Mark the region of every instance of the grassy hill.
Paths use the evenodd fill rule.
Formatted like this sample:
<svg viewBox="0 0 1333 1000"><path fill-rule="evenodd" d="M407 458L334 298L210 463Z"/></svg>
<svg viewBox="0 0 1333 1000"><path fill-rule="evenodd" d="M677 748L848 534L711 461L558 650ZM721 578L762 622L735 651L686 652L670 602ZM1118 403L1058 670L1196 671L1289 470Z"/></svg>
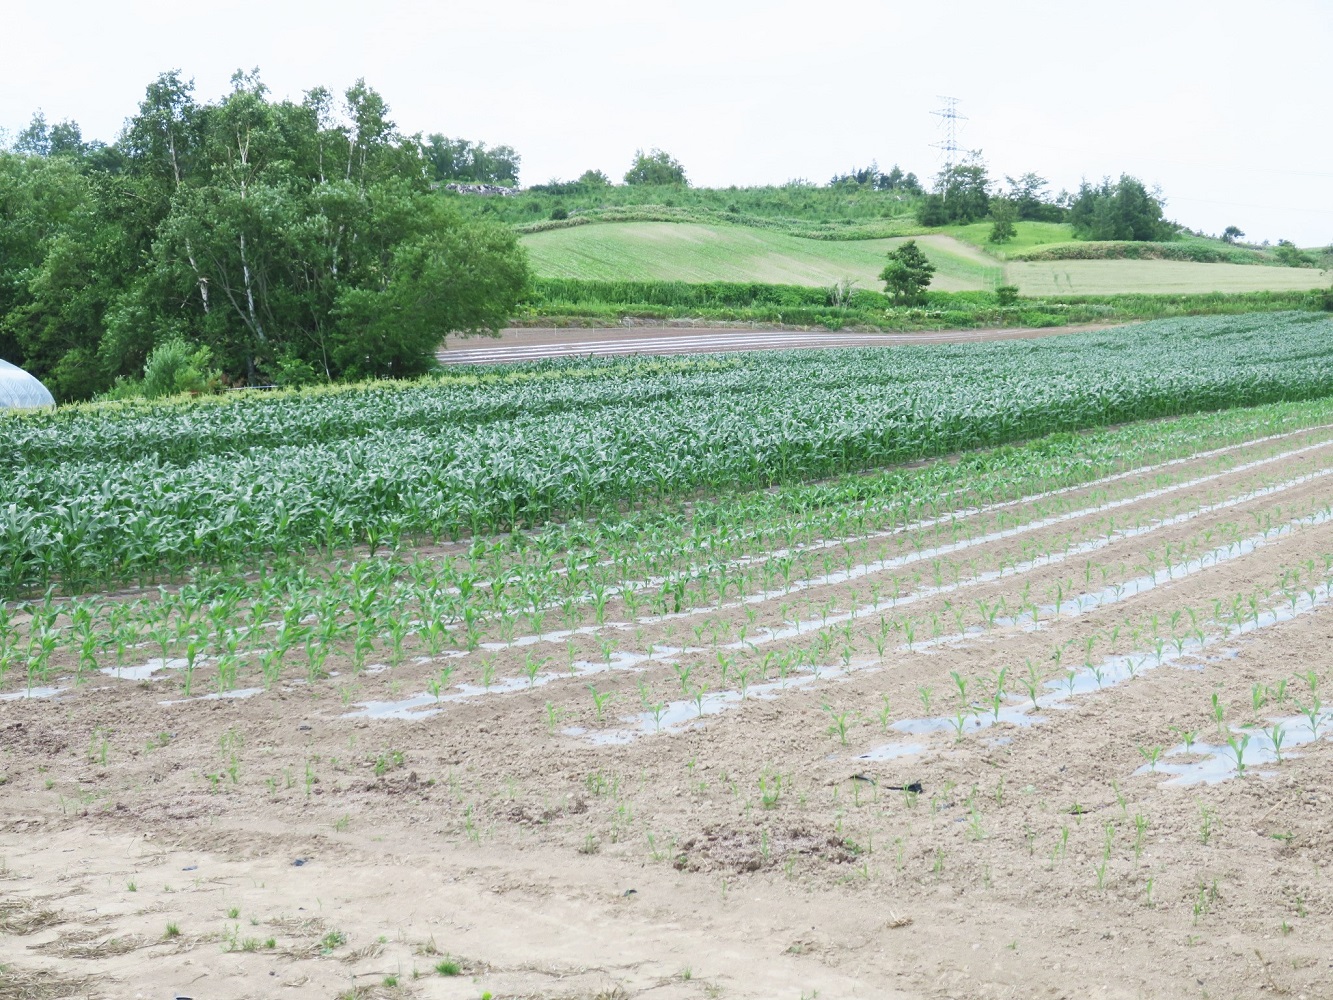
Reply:
<svg viewBox="0 0 1333 1000"><path fill-rule="evenodd" d="M990 226L984 223L924 232L915 237L937 269L932 288L941 292L991 290L1001 284L1015 284L1023 295L1187 294L1307 290L1328 286L1330 277L1320 269L1253 266L1266 261L1253 251L1195 237L1167 244L1094 244L1073 242L1066 224L1023 222L1015 239L999 247L986 242ZM863 288L877 288L885 254L908 236L852 239L802 236L783 229L717 222L626 221L581 223L526 233L521 237L539 277L612 281L753 282L823 287L850 278ZM1166 254L1222 261L1205 263L1188 259L1118 259L1130 255ZM1108 259L1061 259L1072 254L1101 254ZM880 223L906 229L906 219Z"/></svg>
<svg viewBox="0 0 1333 1000"><path fill-rule="evenodd" d="M1229 263L1204 263L1174 260L1102 260L1011 261L1003 266L1007 283L1017 286L1024 296L1079 295L1240 293L1259 291L1295 291L1329 287L1330 277L1319 269L1258 266Z"/></svg>
<svg viewBox="0 0 1333 1000"><path fill-rule="evenodd" d="M620 216L636 213L645 216L693 214L698 222L707 217L825 229L835 233L839 230L878 230L881 235L899 235L904 228L916 228L914 212L918 200L907 193L855 187L824 187L806 183L778 186L715 188L639 185L584 186L576 183L538 185L509 196L481 198L446 194L462 211L509 223L521 230L568 216L572 219Z"/></svg>
<svg viewBox="0 0 1333 1000"><path fill-rule="evenodd" d="M887 252L904 241L905 237L839 241L805 238L747 226L687 224L663 222L629 222L586 225L534 233L522 237L536 272L541 277L619 281L752 282L826 287L849 277L861 287L877 287ZM943 235L928 235L917 239L937 269L932 288L943 291L989 290L999 283L1001 264L969 245Z"/></svg>

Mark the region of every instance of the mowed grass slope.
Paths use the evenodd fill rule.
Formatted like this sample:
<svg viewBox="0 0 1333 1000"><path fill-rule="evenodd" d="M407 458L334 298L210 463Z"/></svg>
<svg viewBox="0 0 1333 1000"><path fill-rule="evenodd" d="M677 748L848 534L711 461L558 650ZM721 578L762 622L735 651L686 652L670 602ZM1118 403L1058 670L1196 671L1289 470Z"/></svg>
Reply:
<svg viewBox="0 0 1333 1000"><path fill-rule="evenodd" d="M823 287L850 277L862 288L880 288L878 276L889 250L914 237L937 268L931 288L937 291L990 290L1003 283L1017 286L1022 294L1032 296L1146 294L1180 294L1301 291L1329 286L1330 274L1317 268L1293 268L1172 260L1105 260L1001 261L978 245L989 224L958 228L951 234L857 240L813 239L744 226L662 222L595 223L522 236L538 276L614 281L749 282ZM1067 225L1024 223L1018 240L999 251L1008 255L1069 237Z"/></svg>
<svg viewBox="0 0 1333 1000"><path fill-rule="evenodd" d="M1225 263L1204 263L1168 260L1061 260L1009 262L1004 268L1007 282L1018 287L1022 294L1037 296L1068 295L1237 293L1261 291L1299 291L1328 287L1330 274L1313 268L1284 268Z"/></svg>
<svg viewBox="0 0 1333 1000"><path fill-rule="evenodd" d="M824 286L850 277L862 287L877 288L887 252L902 243L905 238L840 241L808 239L748 227L657 222L630 222L587 225L532 234L522 237L537 274L543 277L628 281L719 281ZM989 290L1000 284L1001 266L978 250L943 235L916 238L937 269L932 288L943 291Z"/></svg>

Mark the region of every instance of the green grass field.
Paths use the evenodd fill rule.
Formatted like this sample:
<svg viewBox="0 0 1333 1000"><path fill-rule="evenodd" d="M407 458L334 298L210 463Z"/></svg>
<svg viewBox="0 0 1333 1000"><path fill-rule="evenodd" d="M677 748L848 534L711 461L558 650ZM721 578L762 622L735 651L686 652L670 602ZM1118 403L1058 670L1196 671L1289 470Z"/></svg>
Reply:
<svg viewBox="0 0 1333 1000"><path fill-rule="evenodd" d="M719 281L826 286L850 277L862 288L880 288L878 277L888 251L903 242L904 238L839 241L806 239L772 231L739 226L682 224L662 222L633 222L589 225L530 234L522 238L537 274L542 277L627 281ZM999 283L1001 266L976 249L945 236L931 235L917 239L938 270L931 288L942 291L989 290Z"/></svg>
<svg viewBox="0 0 1333 1000"><path fill-rule="evenodd" d="M971 224L945 227L943 231L958 240L978 248L987 254L1003 259L1047 245L1067 242L1073 240L1073 230L1069 224L1026 221L1016 223L1016 236L1006 243L997 245L988 240L993 227L991 222L985 221Z"/></svg>
<svg viewBox="0 0 1333 1000"><path fill-rule="evenodd" d="M1008 262L1004 268L1007 282L1017 286L1023 295L1040 296L1063 295L1167 294L1195 294L1213 292L1296 291L1328 287L1330 274L1311 268L1292 268L1166 260L1062 260L1054 261Z"/></svg>
<svg viewBox="0 0 1333 1000"><path fill-rule="evenodd" d="M748 226L661 222L599 223L527 234L522 237L538 277L617 281L748 282L824 287L849 278L862 288L877 289L886 253L908 237L853 240L811 239ZM937 268L932 291L990 291L1000 284L1013 284L1027 296L1203 293L1306 290L1329 286L1330 274L1315 268L1293 268L1171 260L1106 260L1004 261L991 254L996 250L1010 256L1069 239L1068 225L1022 222L1017 239L999 249L985 243L990 224L978 224L915 238Z"/></svg>

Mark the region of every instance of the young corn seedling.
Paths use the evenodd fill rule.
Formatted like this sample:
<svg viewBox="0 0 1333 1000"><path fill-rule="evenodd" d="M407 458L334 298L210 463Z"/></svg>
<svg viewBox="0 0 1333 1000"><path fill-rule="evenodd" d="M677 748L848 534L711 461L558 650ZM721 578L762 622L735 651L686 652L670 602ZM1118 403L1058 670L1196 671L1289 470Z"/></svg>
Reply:
<svg viewBox="0 0 1333 1000"><path fill-rule="evenodd" d="M1282 746L1285 741L1286 733L1284 727L1278 723L1263 731L1271 742L1273 746L1277 762L1282 762Z"/></svg>
<svg viewBox="0 0 1333 1000"><path fill-rule="evenodd" d="M556 728L564 718L565 710L556 706L553 702L547 701L545 707L547 722L548 733L553 734Z"/></svg>
<svg viewBox="0 0 1333 1000"><path fill-rule="evenodd" d="M529 650L525 655L525 661L523 671L529 682L529 689L534 687L536 678L540 671L551 658L547 657L535 658Z"/></svg>
<svg viewBox="0 0 1333 1000"><path fill-rule="evenodd" d="M1315 694L1309 707L1297 701L1298 711L1307 718L1312 737L1317 738L1319 733L1319 729L1323 722L1324 718L1322 710L1322 702Z"/></svg>
<svg viewBox="0 0 1333 1000"><path fill-rule="evenodd" d="M1127 801L1117 782L1113 780L1112 785L1113 791L1115 795L1117 803L1121 809L1122 817L1127 818Z"/></svg>
<svg viewBox="0 0 1333 1000"><path fill-rule="evenodd" d="M1203 845L1207 846L1215 832L1216 818L1216 812L1213 808L1200 804L1200 840Z"/></svg>
<svg viewBox="0 0 1333 1000"><path fill-rule="evenodd" d="M694 666L688 664L682 665L673 665L673 669L677 676L682 694L689 694L690 677Z"/></svg>
<svg viewBox="0 0 1333 1000"><path fill-rule="evenodd" d="M920 699L926 716L930 716L931 712L931 704L932 688L925 686L920 686L917 690Z"/></svg>
<svg viewBox="0 0 1333 1000"><path fill-rule="evenodd" d="M821 707L829 716L831 722L827 730L828 735L837 736L842 746L847 744L846 736L850 725L849 720L852 714L846 711L838 712L831 706L826 703Z"/></svg>
<svg viewBox="0 0 1333 1000"><path fill-rule="evenodd" d="M1171 731L1176 733L1181 739L1186 753L1192 752L1192 747L1198 736L1198 730L1189 730L1182 727L1170 726Z"/></svg>
<svg viewBox="0 0 1333 1000"><path fill-rule="evenodd" d="M1164 749L1159 745L1155 745L1150 747L1139 746L1138 751L1148 764L1150 771L1155 772L1159 760Z"/></svg>
<svg viewBox="0 0 1333 1000"><path fill-rule="evenodd" d="M878 713L878 717L881 725L881 731L887 733L891 718L891 702L888 693L881 693L882 705Z"/></svg>
<svg viewBox="0 0 1333 1000"><path fill-rule="evenodd" d="M948 724L955 729L955 740L960 741L963 739L965 728L970 715L960 707L953 716L947 719Z"/></svg>
<svg viewBox="0 0 1333 1000"><path fill-rule="evenodd" d="M1243 777L1247 766L1244 761L1244 753L1248 746L1251 738L1248 733L1232 733L1227 735L1227 743L1235 759L1238 776Z"/></svg>
<svg viewBox="0 0 1333 1000"><path fill-rule="evenodd" d="M969 835L973 841L980 841L985 838L985 832L982 823L981 815L974 803L970 810L968 823Z"/></svg>
<svg viewBox="0 0 1333 1000"><path fill-rule="evenodd" d="M1269 700L1281 706L1287 702L1289 695L1288 688L1289 684L1288 679L1284 678L1279 681L1277 685L1272 687L1266 687L1265 691Z"/></svg>
<svg viewBox="0 0 1333 1000"><path fill-rule="evenodd" d="M766 775L761 775L759 779L759 785L762 807L767 810L777 808L781 796L782 780L780 775L774 774L771 778Z"/></svg>
<svg viewBox="0 0 1333 1000"><path fill-rule="evenodd" d="M590 684L587 686L592 698L596 717L599 723L603 720L605 708L615 697L615 692L610 691L604 692L598 692L594 685Z"/></svg>
<svg viewBox="0 0 1333 1000"><path fill-rule="evenodd" d="M1041 687L1041 678L1029 659L1027 662L1028 673L1022 680L1024 686L1032 702L1034 710L1038 707L1038 693Z"/></svg>
<svg viewBox="0 0 1333 1000"><path fill-rule="evenodd" d="M704 706L707 690L706 685L701 685L693 691L691 698L696 707L697 715L701 718L704 713Z"/></svg>

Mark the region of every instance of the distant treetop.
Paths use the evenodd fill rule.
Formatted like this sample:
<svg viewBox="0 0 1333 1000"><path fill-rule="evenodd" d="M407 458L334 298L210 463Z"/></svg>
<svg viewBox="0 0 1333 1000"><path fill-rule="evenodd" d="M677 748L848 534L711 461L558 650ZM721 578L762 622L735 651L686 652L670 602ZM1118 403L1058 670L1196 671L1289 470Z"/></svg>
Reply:
<svg viewBox="0 0 1333 1000"><path fill-rule="evenodd" d="M632 185L674 185L689 186L683 165L661 149L655 148L646 154L642 149L637 150L633 163L624 176L625 183Z"/></svg>
<svg viewBox="0 0 1333 1000"><path fill-rule="evenodd" d="M922 186L914 173L904 173L896 163L887 174L881 171L873 160L868 167L854 168L847 174L834 175L829 182L829 187L846 186L866 187L881 191L900 191L906 194L922 194Z"/></svg>
<svg viewBox="0 0 1333 1000"><path fill-rule="evenodd" d="M463 182L517 185L521 156L508 144L488 147L482 142L473 142L463 139L451 139L437 132L427 136L423 143L423 152L432 169L433 179L438 182L458 181Z"/></svg>

